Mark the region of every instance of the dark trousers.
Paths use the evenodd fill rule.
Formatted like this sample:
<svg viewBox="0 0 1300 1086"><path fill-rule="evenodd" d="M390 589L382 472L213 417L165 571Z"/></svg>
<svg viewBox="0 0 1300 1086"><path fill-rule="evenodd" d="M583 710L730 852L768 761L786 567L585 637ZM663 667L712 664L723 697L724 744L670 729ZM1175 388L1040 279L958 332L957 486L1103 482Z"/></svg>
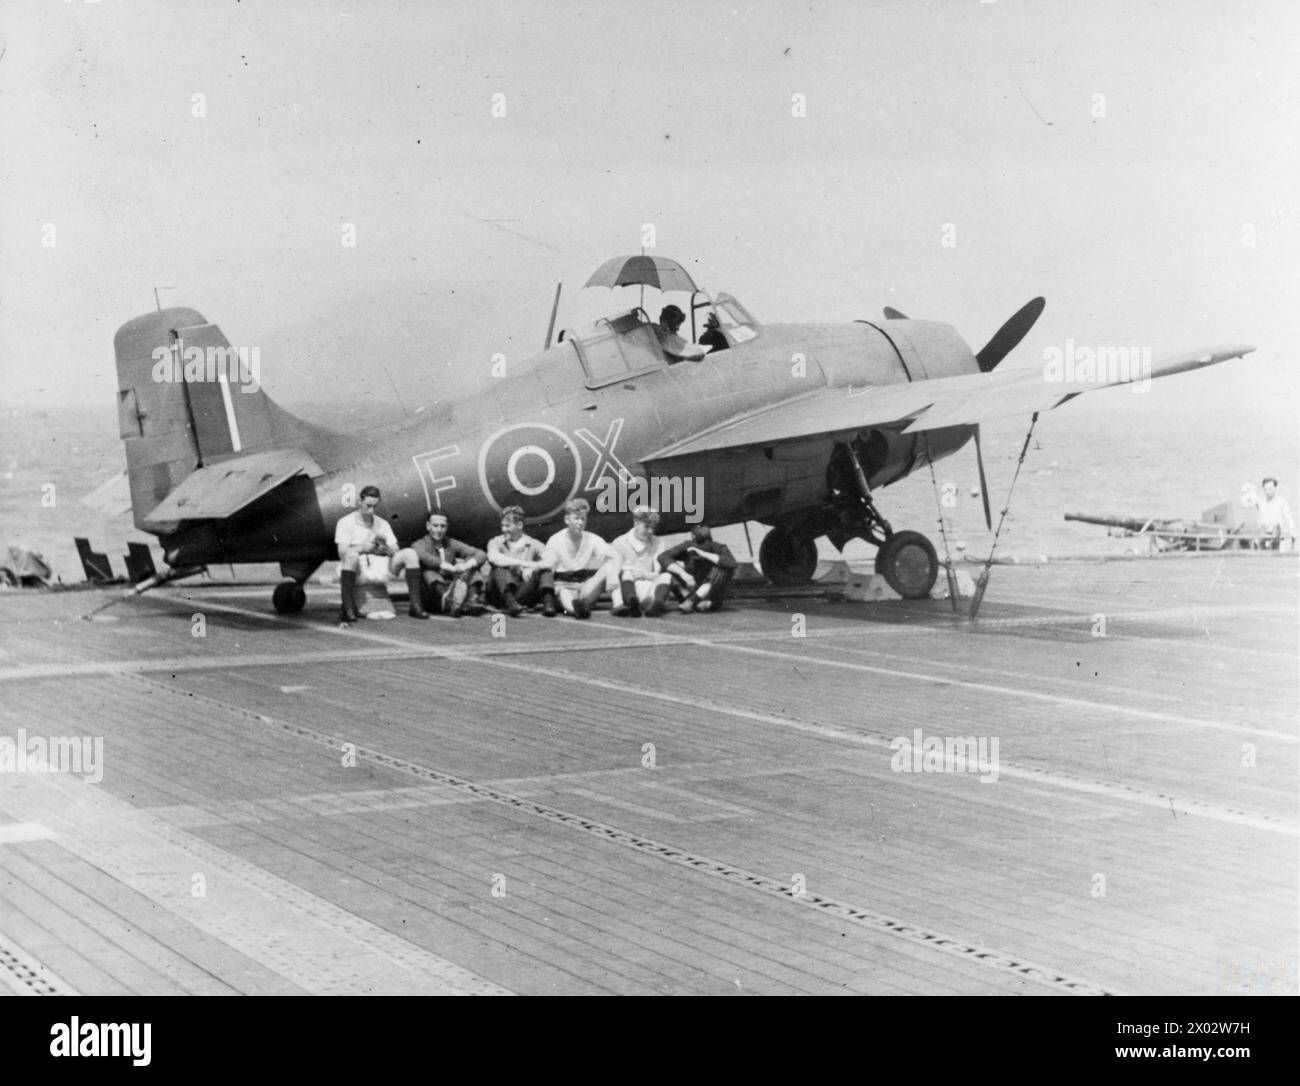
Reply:
<svg viewBox="0 0 1300 1086"><path fill-rule="evenodd" d="M733 576L734 570L722 568L715 564L707 577L697 580L697 587L693 590L687 590L683 581L674 576L672 581L675 597L684 600L688 598L699 599L699 592L706 584L710 587L706 597L714 607L721 606Z"/></svg>
<svg viewBox="0 0 1300 1086"><path fill-rule="evenodd" d="M526 572L516 567L493 567L488 583L487 593L489 602L498 607L504 606L506 592L513 588L517 601L523 606L528 607L540 602L544 589L553 586L553 572L545 570L534 570Z"/></svg>
<svg viewBox="0 0 1300 1086"><path fill-rule="evenodd" d="M464 581L472 592L475 588L482 590L486 580L482 567L470 573L463 573L453 577L436 570L425 569L421 571L424 588L423 606L435 614L441 612L444 595L456 581Z"/></svg>

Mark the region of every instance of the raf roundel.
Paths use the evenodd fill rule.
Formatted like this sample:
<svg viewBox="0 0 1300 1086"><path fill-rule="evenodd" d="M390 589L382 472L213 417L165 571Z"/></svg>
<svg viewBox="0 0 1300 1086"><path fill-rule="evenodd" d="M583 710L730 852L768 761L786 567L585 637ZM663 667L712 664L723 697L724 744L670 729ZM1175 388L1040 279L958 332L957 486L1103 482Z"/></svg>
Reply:
<svg viewBox="0 0 1300 1086"><path fill-rule="evenodd" d="M483 492L497 512L506 506L517 505L523 508L527 522L541 522L552 518L562 510L564 503L576 494L581 476L581 465L578 451L573 442L557 428L542 423L526 423L502 429L485 441L479 454L479 475Z"/></svg>

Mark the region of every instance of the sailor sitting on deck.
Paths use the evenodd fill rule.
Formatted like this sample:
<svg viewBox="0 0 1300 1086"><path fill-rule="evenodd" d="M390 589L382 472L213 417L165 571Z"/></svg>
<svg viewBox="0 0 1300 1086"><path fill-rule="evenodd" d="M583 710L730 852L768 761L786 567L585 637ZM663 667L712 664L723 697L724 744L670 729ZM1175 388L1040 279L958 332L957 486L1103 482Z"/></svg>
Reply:
<svg viewBox="0 0 1300 1086"><path fill-rule="evenodd" d="M556 612L556 599L565 613L580 619L589 618L593 606L599 599L605 586L605 565L609 555L608 546L602 538L585 530L590 505L585 499L575 498L565 504L565 529L551 536L546 545L544 561L553 574L554 591L543 588L543 614L551 618Z"/></svg>
<svg viewBox="0 0 1300 1086"><path fill-rule="evenodd" d="M504 608L513 618L539 600L547 589L553 590L553 573L545 568L544 545L524 533L524 512L520 506L514 505L501 510L502 533L488 543L487 554L491 569L488 593L492 602Z"/></svg>
<svg viewBox="0 0 1300 1086"><path fill-rule="evenodd" d="M661 310L659 323L653 327L670 365L685 360L700 361L708 351L696 345L690 343L677 333L685 319L685 314L679 307L669 304Z"/></svg>
<svg viewBox="0 0 1300 1086"><path fill-rule="evenodd" d="M632 513L634 523L630 531L616 538L610 545L612 556L608 575L613 603L613 615L657 617L664 613L671 584L671 575L660 568L659 557L665 549L665 543L654 534L660 518L658 512L645 506L638 506Z"/></svg>
<svg viewBox="0 0 1300 1086"><path fill-rule="evenodd" d="M345 624L357 621L359 617L355 593L359 575L366 582L387 583L390 559L398 550L397 540L388 522L377 516L375 510L382 500L379 488L368 484L360 491L360 508L340 518L336 525L335 538L340 564L341 622Z"/></svg>
<svg viewBox="0 0 1300 1086"><path fill-rule="evenodd" d="M430 608L458 618L463 609L468 614L481 614L485 607L483 599L484 572L487 556L483 551L447 537L449 522L445 514L433 513L427 519L427 534L395 556L394 569L404 569L410 595L409 615L421 620L430 617L426 612L424 594L428 592Z"/></svg>
<svg viewBox="0 0 1300 1086"><path fill-rule="evenodd" d="M674 591L685 598L678 609L686 614L696 610L704 612L721 608L730 582L737 567L736 560L727 546L713 540L709 527L701 523L693 527L691 538L683 541L661 553L658 560L662 569L672 576Z"/></svg>

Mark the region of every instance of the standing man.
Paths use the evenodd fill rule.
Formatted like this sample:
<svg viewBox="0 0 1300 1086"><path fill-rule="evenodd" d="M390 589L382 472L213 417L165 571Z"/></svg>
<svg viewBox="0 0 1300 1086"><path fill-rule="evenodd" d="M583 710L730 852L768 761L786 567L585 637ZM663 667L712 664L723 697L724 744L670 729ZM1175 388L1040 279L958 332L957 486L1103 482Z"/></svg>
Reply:
<svg viewBox="0 0 1300 1086"><path fill-rule="evenodd" d="M693 527L691 537L663 552L659 558L660 566L672 576L675 589L686 596L679 609L685 614L697 610L703 612L719 609L722 605L727 589L737 567L737 562L727 546L713 540L709 527L701 524Z"/></svg>
<svg viewBox="0 0 1300 1086"><path fill-rule="evenodd" d="M1256 502L1259 519L1259 531L1267 537L1262 545L1267 549L1278 549L1289 550L1294 547L1296 531L1295 522L1286 499L1279 494L1277 480L1274 476L1262 479L1263 497L1257 498Z"/></svg>
<svg viewBox="0 0 1300 1086"><path fill-rule="evenodd" d="M660 514L647 506L640 506L633 510L633 528L609 544L612 553L611 580L614 616L657 617L664 613L671 584L671 575L662 569L659 559L666 546L655 534Z"/></svg>
<svg viewBox="0 0 1300 1086"><path fill-rule="evenodd" d="M427 533L410 547L399 552L394 559L394 567L404 569L410 595L410 616L422 620L431 617L425 612L423 593L429 591L431 608L457 618L464 610L471 614L480 614L484 610L483 593L484 574L482 569L488 558L483 551L448 537L449 519L441 513L433 513L426 520Z"/></svg>
<svg viewBox="0 0 1300 1086"><path fill-rule="evenodd" d="M503 607L511 617L517 617L526 606L531 606L541 598L544 588L553 588L553 578L546 576L544 545L524 533L524 514L521 506L513 505L502 510L501 517L502 534L492 539L487 546L487 555L491 568L488 590L491 602Z"/></svg>
<svg viewBox="0 0 1300 1086"><path fill-rule="evenodd" d="M593 606L599 599L605 584L605 566L609 556L608 545L598 536L585 530L590 505L585 499L575 498L565 504L565 529L551 536L546 545L544 561L552 573L553 591L543 587L543 614L551 618L556 612L556 597L563 611L580 619L589 618Z"/></svg>
<svg viewBox="0 0 1300 1086"><path fill-rule="evenodd" d="M341 624L347 625L359 619L354 592L360 565L371 556L378 558L391 558L398 550L397 540L388 522L376 515L376 510L381 501L381 492L376 486L367 485L360 491L360 507L355 511L340 518L336 525L335 538L340 564Z"/></svg>

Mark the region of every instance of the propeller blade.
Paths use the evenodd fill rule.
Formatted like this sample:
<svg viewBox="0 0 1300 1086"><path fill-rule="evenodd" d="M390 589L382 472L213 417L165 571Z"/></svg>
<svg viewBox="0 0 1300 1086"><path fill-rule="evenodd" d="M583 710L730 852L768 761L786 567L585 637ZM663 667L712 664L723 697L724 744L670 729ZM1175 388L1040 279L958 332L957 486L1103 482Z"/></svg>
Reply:
<svg viewBox="0 0 1300 1086"><path fill-rule="evenodd" d="M974 442L977 458L977 462L983 507L987 527L990 531L992 527L991 518L991 511L984 465L982 454L980 424L975 424L973 428L974 432Z"/></svg>
<svg viewBox="0 0 1300 1086"><path fill-rule="evenodd" d="M905 314L889 306L885 306L883 311L886 318L891 320L908 319Z"/></svg>
<svg viewBox="0 0 1300 1086"><path fill-rule="evenodd" d="M1033 326L1046 305L1044 297L1037 297L1024 306L1008 320L1004 324L976 356L980 372L990 372L1017 346Z"/></svg>

